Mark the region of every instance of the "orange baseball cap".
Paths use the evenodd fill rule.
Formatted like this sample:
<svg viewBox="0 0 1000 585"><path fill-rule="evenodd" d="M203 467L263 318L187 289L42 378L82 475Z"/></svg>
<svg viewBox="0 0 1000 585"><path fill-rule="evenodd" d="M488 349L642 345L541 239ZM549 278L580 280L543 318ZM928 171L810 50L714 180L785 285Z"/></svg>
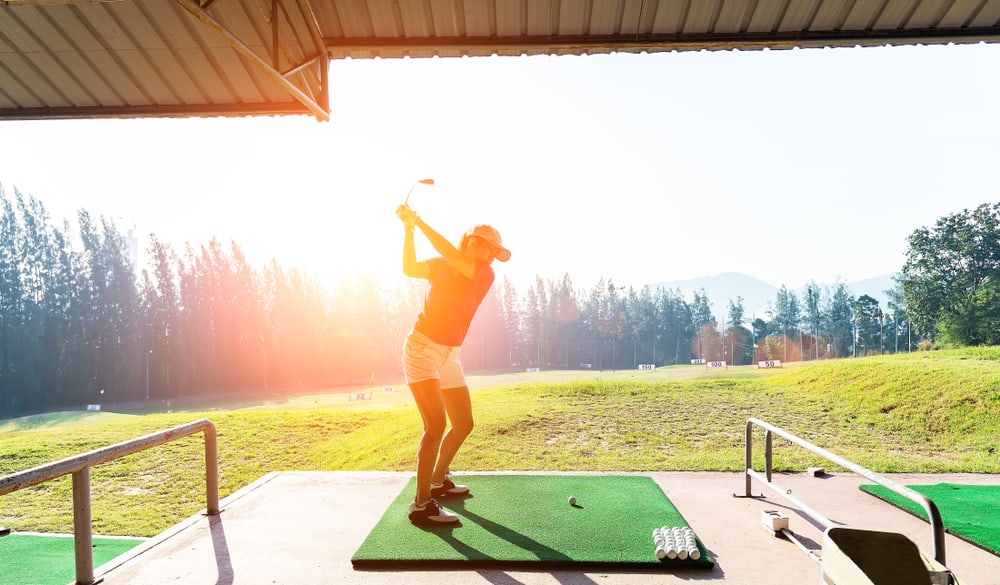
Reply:
<svg viewBox="0 0 1000 585"><path fill-rule="evenodd" d="M509 260L511 256L511 252L503 246L500 234L494 227L485 224L481 224L467 230L463 237L463 242L470 238L479 238L489 243L496 251L495 259L505 262Z"/></svg>

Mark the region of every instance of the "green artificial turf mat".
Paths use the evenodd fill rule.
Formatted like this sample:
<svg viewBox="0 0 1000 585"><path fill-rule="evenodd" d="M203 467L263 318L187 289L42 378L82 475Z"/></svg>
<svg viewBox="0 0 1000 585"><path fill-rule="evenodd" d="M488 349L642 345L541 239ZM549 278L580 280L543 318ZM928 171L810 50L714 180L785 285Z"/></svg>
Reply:
<svg viewBox="0 0 1000 585"><path fill-rule="evenodd" d="M45 535L13 533L0 539L0 583L15 583L19 585L65 585L76 580L75 559L75 544L73 535ZM139 538L112 538L92 537L93 564L95 568L113 559L146 540Z"/></svg>
<svg viewBox="0 0 1000 585"><path fill-rule="evenodd" d="M1000 485L972 485L941 483L930 485L913 485L908 487L930 499L937 506L942 518L946 531L995 554L1000 555ZM865 484L860 486L862 490L872 494L927 521L927 515L922 506L880 485Z"/></svg>
<svg viewBox="0 0 1000 585"><path fill-rule="evenodd" d="M652 537L653 530L663 526L687 526L686 522L652 478L643 476L470 474L455 477L456 482L469 485L472 496L442 500L443 506L460 517L461 525L424 528L412 525L406 516L414 495L415 477L411 479L352 557L354 568L380 569L399 568L404 565L408 568L472 567L542 569L554 568L655 569L686 567L711 568L715 563L699 540L700 560L658 559ZM578 500L574 507L567 499L572 495Z"/></svg>

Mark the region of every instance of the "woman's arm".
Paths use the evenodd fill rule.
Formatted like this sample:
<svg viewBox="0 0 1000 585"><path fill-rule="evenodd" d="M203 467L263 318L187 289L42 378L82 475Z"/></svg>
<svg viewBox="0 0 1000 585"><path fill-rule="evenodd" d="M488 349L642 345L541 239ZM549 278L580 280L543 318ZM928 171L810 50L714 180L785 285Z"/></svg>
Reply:
<svg viewBox="0 0 1000 585"><path fill-rule="evenodd" d="M417 215L407 206L402 205L397 208L396 214L404 224L404 236L402 266L404 275L414 278L422 278L426 279L430 277L430 266L425 262L418 262L416 258L414 238L415 225L417 220Z"/></svg>
<svg viewBox="0 0 1000 585"><path fill-rule="evenodd" d="M422 231L436 251L450 263L463 276L471 280L475 274L475 262L470 258L464 254L449 241L420 218L416 216L415 225Z"/></svg>
<svg viewBox="0 0 1000 585"><path fill-rule="evenodd" d="M403 260L403 270L405 275L417 278L430 278L430 266L425 262L418 262L416 258L414 240L414 228L419 228L437 252L443 257L461 274L468 279L473 279L475 272L475 262L470 258L466 256L451 243L425 222L409 207L401 205L397 210L397 215L403 222L406 230L404 239Z"/></svg>

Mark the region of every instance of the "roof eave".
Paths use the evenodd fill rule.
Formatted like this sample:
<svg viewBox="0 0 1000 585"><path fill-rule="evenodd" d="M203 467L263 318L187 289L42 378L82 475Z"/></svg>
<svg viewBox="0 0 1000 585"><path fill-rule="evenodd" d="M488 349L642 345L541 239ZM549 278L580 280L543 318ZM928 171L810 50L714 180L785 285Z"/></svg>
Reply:
<svg viewBox="0 0 1000 585"><path fill-rule="evenodd" d="M799 31L727 34L712 33L700 34L658 34L636 35L626 39L619 35L577 35L497 37L489 36L478 37L324 38L324 44L333 59L362 54L385 56L408 56L418 58L439 55L532 54L580 54L622 52L654 52L716 50L747 50L895 45L944 44L971 44L983 42L1000 42L1000 26L993 27L950 29L912 29L885 31L826 31L814 33Z"/></svg>
<svg viewBox="0 0 1000 585"><path fill-rule="evenodd" d="M219 117L238 117L268 115L275 116L287 116L314 115L313 111L299 102L280 103L201 105L161 105L114 107L64 107L0 110L0 120L33 120L78 119L135 118Z"/></svg>

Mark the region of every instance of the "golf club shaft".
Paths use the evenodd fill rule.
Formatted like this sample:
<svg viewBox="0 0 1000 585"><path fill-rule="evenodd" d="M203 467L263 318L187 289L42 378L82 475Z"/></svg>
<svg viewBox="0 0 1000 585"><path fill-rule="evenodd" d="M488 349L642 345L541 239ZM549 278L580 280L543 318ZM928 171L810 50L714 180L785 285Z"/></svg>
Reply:
<svg viewBox="0 0 1000 585"><path fill-rule="evenodd" d="M434 179L427 178L429 179L422 179L414 182L407 194L404 200L404 206L408 206L408 200L410 195L415 187L419 184L434 185Z"/></svg>

